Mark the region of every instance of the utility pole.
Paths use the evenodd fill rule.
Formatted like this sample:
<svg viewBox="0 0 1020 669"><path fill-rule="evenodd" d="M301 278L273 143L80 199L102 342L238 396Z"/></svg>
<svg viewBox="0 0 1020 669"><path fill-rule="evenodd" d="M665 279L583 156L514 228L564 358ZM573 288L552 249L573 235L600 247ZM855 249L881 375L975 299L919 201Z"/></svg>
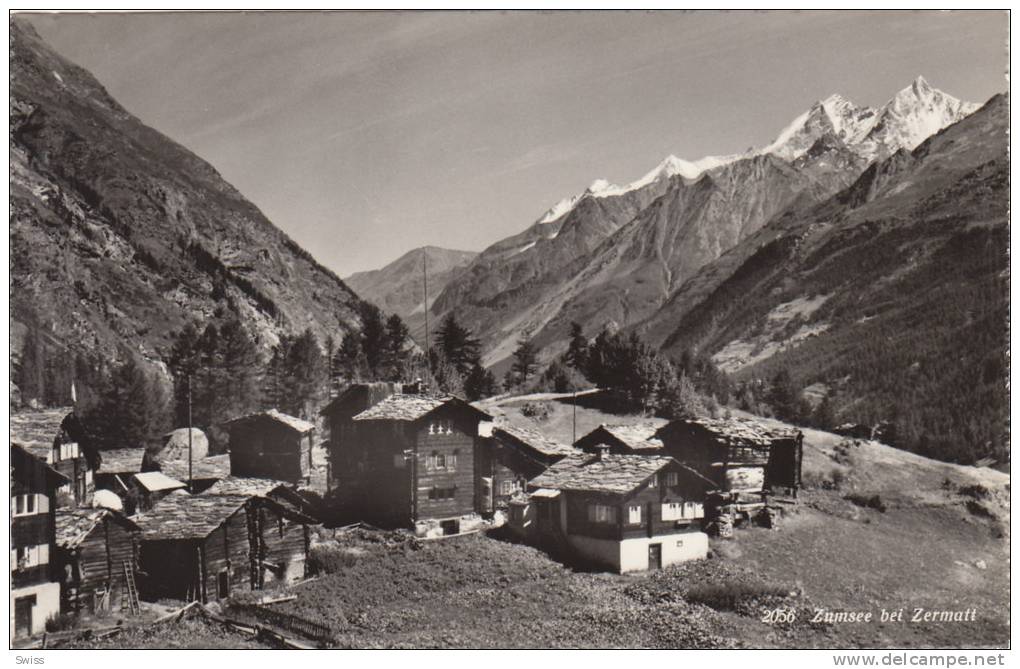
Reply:
<svg viewBox="0 0 1020 669"><path fill-rule="evenodd" d="M187 376L188 410L188 490L189 494L193 494L192 448L192 402L191 379L190 372Z"/></svg>
<svg viewBox="0 0 1020 669"><path fill-rule="evenodd" d="M423 273L424 303L425 346L426 367L431 375L431 368L429 356L429 334L428 313L429 309L428 298L427 267L427 250L423 249L422 255L423 259L422 265Z"/></svg>
<svg viewBox="0 0 1020 669"><path fill-rule="evenodd" d="M576 418L577 400L576 402L577 393L576 388L573 392L572 404L573 416L573 439L572 446L577 440L577 434L576 436L577 428Z"/></svg>

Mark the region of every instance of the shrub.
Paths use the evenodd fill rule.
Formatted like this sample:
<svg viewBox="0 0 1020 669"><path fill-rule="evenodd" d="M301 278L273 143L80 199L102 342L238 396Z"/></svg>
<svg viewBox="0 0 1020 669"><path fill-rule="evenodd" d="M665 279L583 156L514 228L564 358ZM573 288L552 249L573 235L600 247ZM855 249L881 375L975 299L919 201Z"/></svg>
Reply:
<svg viewBox="0 0 1020 669"><path fill-rule="evenodd" d="M336 546L326 545L317 545L310 549L308 557L308 566L311 574L329 574L338 573L355 565L358 559L357 555L349 551L344 550Z"/></svg>
<svg viewBox="0 0 1020 669"><path fill-rule="evenodd" d="M984 499L989 497L990 491L984 486L980 484L975 484L967 486L963 486L959 488L958 492L962 495L971 497L975 499Z"/></svg>
<svg viewBox="0 0 1020 669"><path fill-rule="evenodd" d="M789 589L779 585L753 581L747 582L713 583L691 587L686 594L686 599L691 602L703 604L716 610L725 611L749 611L758 605L769 605L778 600L785 599L789 594Z"/></svg>
<svg viewBox="0 0 1020 669"><path fill-rule="evenodd" d="M521 413L526 417L541 421L549 419L549 408L547 404L540 402L528 402L521 406Z"/></svg>
<svg viewBox="0 0 1020 669"><path fill-rule="evenodd" d="M875 494L870 496L857 493L852 493L845 496L845 499L860 507L875 509L883 513L888 509L879 495Z"/></svg>

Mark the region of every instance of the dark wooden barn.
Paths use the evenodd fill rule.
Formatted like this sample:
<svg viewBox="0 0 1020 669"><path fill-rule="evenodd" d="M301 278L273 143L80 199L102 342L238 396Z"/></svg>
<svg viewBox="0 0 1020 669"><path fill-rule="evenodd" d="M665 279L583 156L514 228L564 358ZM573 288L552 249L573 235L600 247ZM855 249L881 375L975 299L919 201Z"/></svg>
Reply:
<svg viewBox="0 0 1020 669"><path fill-rule="evenodd" d="M770 493L795 494L801 483L801 469L803 453L803 434L797 429L776 427L747 419L716 419L700 418L673 421L659 430L658 434L670 455L693 467L715 483L720 493L734 501L752 501Z"/></svg>
<svg viewBox="0 0 1020 669"><path fill-rule="evenodd" d="M233 476L244 477L267 478L295 483L310 483L313 468L312 453L314 424L272 409L237 418L226 424L229 434L230 472Z"/></svg>
<svg viewBox="0 0 1020 669"><path fill-rule="evenodd" d="M72 509L58 511L56 518L57 536L56 566L61 580L61 601L63 610L97 612L131 608L129 581L133 584L138 568L139 527L124 515L107 509Z"/></svg>
<svg viewBox="0 0 1020 669"><path fill-rule="evenodd" d="M660 425L647 423L638 425L601 425L577 440L574 445L578 449L594 454L598 452L599 446L608 446L610 454L621 455L629 454L648 455L665 455L664 444L656 435Z"/></svg>
<svg viewBox="0 0 1020 669"><path fill-rule="evenodd" d="M488 514L507 510L510 499L516 494L526 489L527 481L542 473L550 466L568 455L577 453L576 449L547 438L537 431L510 423L503 419L497 419L488 438L481 440L475 466L479 513Z"/></svg>
<svg viewBox="0 0 1020 669"><path fill-rule="evenodd" d="M11 441L20 445L68 479L58 492L58 506L89 506L95 487L93 476L98 459L93 451L80 442L83 433L73 412L73 408L57 408L13 413L10 417Z"/></svg>
<svg viewBox="0 0 1020 669"><path fill-rule="evenodd" d="M492 417L455 397L440 398L421 395L395 394L343 422L335 423L336 434L331 435L329 453L333 483L345 513L351 518L390 527L414 527L420 532L456 533L461 531L461 517L480 512L475 472L476 449L484 446L479 431L480 425L491 423Z"/></svg>
<svg viewBox="0 0 1020 669"><path fill-rule="evenodd" d="M268 479L233 477L225 477L201 493L205 495L250 496L266 497L318 521L321 510L315 500L289 483Z"/></svg>
<svg viewBox="0 0 1020 669"><path fill-rule="evenodd" d="M145 598L153 600L164 598L205 602L224 598L236 591L260 590L274 580L293 582L305 576L313 519L271 499L240 495L181 494L168 496L149 512L135 519L142 530L140 562L144 578L140 586Z"/></svg>
<svg viewBox="0 0 1020 669"><path fill-rule="evenodd" d="M60 613L60 587L52 560L56 552L56 534L55 513L57 505L57 490L68 484L68 479L47 465L45 461L19 445L12 445L10 458L11 494L11 532L10 536L11 568L10 610L11 614L11 639L26 637L44 631L46 620Z"/></svg>

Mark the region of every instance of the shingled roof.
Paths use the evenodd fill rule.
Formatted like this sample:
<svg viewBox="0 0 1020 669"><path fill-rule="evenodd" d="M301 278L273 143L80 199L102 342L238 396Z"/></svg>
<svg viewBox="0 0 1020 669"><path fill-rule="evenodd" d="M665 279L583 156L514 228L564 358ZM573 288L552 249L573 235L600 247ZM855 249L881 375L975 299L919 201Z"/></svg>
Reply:
<svg viewBox="0 0 1020 669"><path fill-rule="evenodd" d="M659 425L650 423L635 425L601 425L600 428L624 444L632 450L639 451L657 450L664 448L663 442L655 436L659 429Z"/></svg>
<svg viewBox="0 0 1020 669"><path fill-rule="evenodd" d="M537 488L600 492L623 494L631 492L660 470L669 464L675 462L672 458L663 456L627 455L616 455L608 454L601 456L586 454L568 456L551 466L543 473L529 482L529 486Z"/></svg>
<svg viewBox="0 0 1020 669"><path fill-rule="evenodd" d="M56 542L58 546L70 550L76 548L107 515L117 515L112 510L102 508L82 509L58 510L55 515L56 525ZM136 523L120 515L120 519L134 529L138 529Z"/></svg>
<svg viewBox="0 0 1020 669"><path fill-rule="evenodd" d="M230 476L230 454L221 454L193 460L191 466L191 479L222 479ZM188 480L189 466L187 459L174 459L160 462L160 471L173 478L180 480Z"/></svg>
<svg viewBox="0 0 1020 669"><path fill-rule="evenodd" d="M257 412L236 418L225 423L228 425L267 419L283 425L301 434L305 434L315 428L314 424L304 420L281 412L274 408L266 411Z"/></svg>
<svg viewBox="0 0 1020 669"><path fill-rule="evenodd" d="M507 435L513 439L526 445L542 455L551 456L563 456L578 453L578 450L569 445L558 442L548 438L536 430L511 423L503 417L496 417L493 435L499 438L501 433Z"/></svg>
<svg viewBox="0 0 1020 669"><path fill-rule="evenodd" d="M48 457L61 432L64 419L74 410L70 407L12 413L9 420L11 441L20 445L33 454L44 459Z"/></svg>
<svg viewBox="0 0 1020 669"><path fill-rule="evenodd" d="M121 449L100 450L101 462L99 470L102 473L134 473L141 472L145 451L143 448L121 448Z"/></svg>

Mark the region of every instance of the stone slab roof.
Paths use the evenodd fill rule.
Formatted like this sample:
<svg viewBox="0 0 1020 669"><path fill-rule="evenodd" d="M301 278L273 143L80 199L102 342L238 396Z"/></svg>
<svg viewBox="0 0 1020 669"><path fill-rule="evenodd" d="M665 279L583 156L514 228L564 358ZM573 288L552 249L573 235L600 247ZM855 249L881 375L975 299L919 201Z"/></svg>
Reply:
<svg viewBox="0 0 1020 669"><path fill-rule="evenodd" d="M103 508L83 509L58 510L55 515L56 525L56 544L70 551L80 545L94 528L108 515L113 515L113 511ZM136 525L130 520L121 516L132 527L137 529Z"/></svg>
<svg viewBox="0 0 1020 669"><path fill-rule="evenodd" d="M798 429L771 425L750 419L733 417L728 419L699 418L674 421L663 428L660 433L679 427L685 427L704 430L721 443L736 445L756 446L761 447L770 445L774 441L784 439L795 439L800 433Z"/></svg>
<svg viewBox="0 0 1020 669"><path fill-rule="evenodd" d="M280 486L290 486L285 482L273 479L261 478L235 477L231 476L222 479L200 494L205 495L229 495L264 496Z"/></svg>
<svg viewBox="0 0 1020 669"><path fill-rule="evenodd" d="M192 479L222 479L230 476L230 457L228 453L192 460ZM187 480L189 469L187 458L161 461L159 465L162 472L168 476L178 480Z"/></svg>
<svg viewBox="0 0 1020 669"><path fill-rule="evenodd" d="M227 422L227 425L265 419L271 420L281 424L301 434L309 432L315 428L314 424L304 420L281 412L276 409L270 409L270 410L258 412L239 417Z"/></svg>
<svg viewBox="0 0 1020 669"><path fill-rule="evenodd" d="M145 451L143 448L122 448L99 451L102 461L100 465L99 472L104 473L134 473L141 472Z"/></svg>
<svg viewBox="0 0 1020 669"><path fill-rule="evenodd" d="M354 421L381 420L415 421L421 418L453 398L406 394L395 394L353 417Z"/></svg>
<svg viewBox="0 0 1020 669"><path fill-rule="evenodd" d="M536 430L511 423L505 417L496 417L494 431L495 436L499 437L499 431L525 444L541 454L551 456L562 456L579 453L577 449L569 445L558 442L548 438Z"/></svg>
<svg viewBox="0 0 1020 669"><path fill-rule="evenodd" d="M10 433L11 441L20 445L37 457L47 457L61 432L61 427L65 417L74 410L70 407L64 407L30 411L15 412L10 415Z"/></svg>
<svg viewBox="0 0 1020 669"><path fill-rule="evenodd" d="M620 455L606 454L601 457L591 454L569 455L551 466L543 473L529 482L529 486L540 488L625 494L630 493L663 468L674 461L671 457L639 455Z"/></svg>
<svg viewBox="0 0 1020 669"><path fill-rule="evenodd" d="M166 496L151 509L143 514L135 517L135 521L142 531L143 539L154 540L179 539L202 539L206 537L245 504L252 497L245 495L175 495Z"/></svg>
<svg viewBox="0 0 1020 669"><path fill-rule="evenodd" d="M655 450L664 448L663 442L655 436L659 429L659 425L649 423L636 425L608 425L604 424L599 427L623 443L632 450Z"/></svg>

